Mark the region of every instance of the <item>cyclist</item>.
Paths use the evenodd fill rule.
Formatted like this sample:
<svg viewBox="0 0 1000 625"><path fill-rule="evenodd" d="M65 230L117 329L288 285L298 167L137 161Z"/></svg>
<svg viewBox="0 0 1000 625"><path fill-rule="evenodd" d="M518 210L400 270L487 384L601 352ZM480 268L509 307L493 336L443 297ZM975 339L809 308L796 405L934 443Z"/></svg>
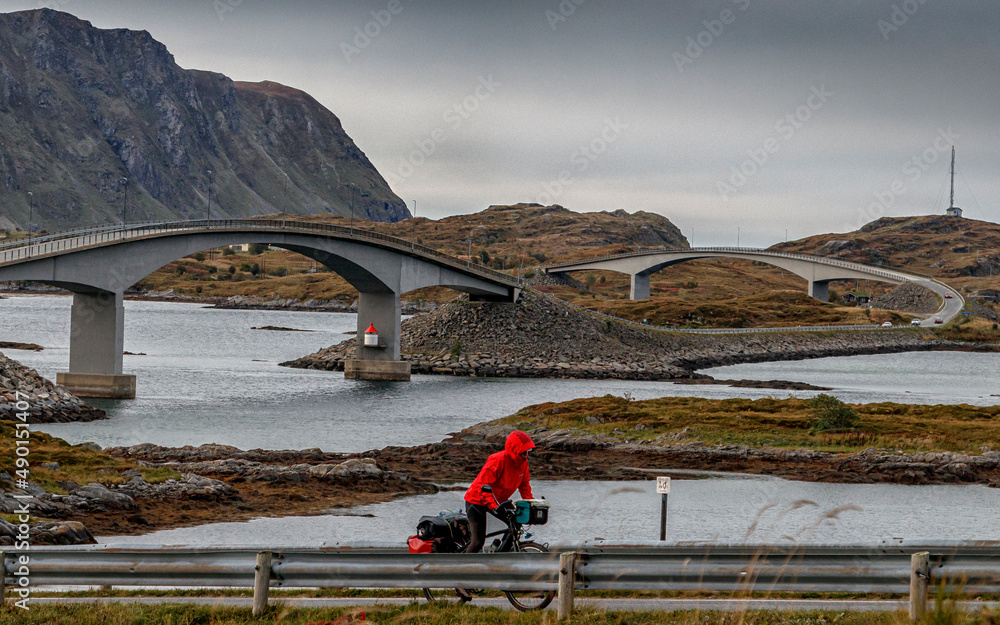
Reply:
<svg viewBox="0 0 1000 625"><path fill-rule="evenodd" d="M527 457L529 451L536 446L526 433L515 429L507 438L504 451L495 453L489 456L484 466L464 496L471 535L466 553L478 553L482 548L485 541L487 511L505 522L514 509L507 499L517 489L523 499L533 499L529 480L530 475ZM488 484L492 489L493 493L484 493L481 488Z"/></svg>

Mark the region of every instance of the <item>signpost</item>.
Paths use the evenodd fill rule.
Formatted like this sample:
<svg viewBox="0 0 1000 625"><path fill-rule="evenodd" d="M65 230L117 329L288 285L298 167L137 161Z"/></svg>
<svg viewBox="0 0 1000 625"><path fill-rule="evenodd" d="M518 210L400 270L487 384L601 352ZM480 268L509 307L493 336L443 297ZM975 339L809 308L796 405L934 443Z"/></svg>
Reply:
<svg viewBox="0 0 1000 625"><path fill-rule="evenodd" d="M667 509L671 478L669 477L656 477L656 489L657 493L661 494L661 507L660 530L660 541L666 541L666 529Z"/></svg>

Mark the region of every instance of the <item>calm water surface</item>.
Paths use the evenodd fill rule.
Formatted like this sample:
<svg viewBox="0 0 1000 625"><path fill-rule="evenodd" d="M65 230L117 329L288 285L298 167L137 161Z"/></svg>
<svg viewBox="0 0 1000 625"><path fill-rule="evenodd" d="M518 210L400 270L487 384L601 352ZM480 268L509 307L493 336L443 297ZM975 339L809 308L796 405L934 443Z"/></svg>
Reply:
<svg viewBox="0 0 1000 625"><path fill-rule="evenodd" d="M146 355L125 356L125 370L138 376L138 400L93 402L109 411L109 420L82 424L54 424L37 427L74 443L92 440L104 446L150 442L171 446L217 442L244 448L320 448L330 451L360 451L390 445L412 445L441 440L447 434L482 421L507 415L528 404L590 396L632 394L636 399L691 395L711 398L812 396L810 392L675 385L670 383L573 380L516 380L415 376L410 384L346 381L340 373L287 369L276 364L342 341L356 325L353 314L211 310L195 304L126 302L125 350ZM930 486L814 484L762 478L676 480L670 499L670 539L727 542L867 542L876 538L999 539L1000 491L977 486ZM706 371L717 378L784 379L835 387L834 394L848 402L963 403L990 405L1000 403L1000 355L932 352L741 365ZM462 506L462 492L443 492L311 517L269 518L158 532L140 537L105 537L115 543L263 544L316 545L340 542L403 541L421 515ZM536 531L542 541L594 539L651 540L658 537L659 500L651 482L539 482L534 489L553 503L552 522ZM8 351L9 355L52 379L68 365L70 297L31 296L0 299L0 340L34 342L47 348L41 352ZM303 329L311 332L275 332L250 329L267 325Z"/></svg>
<svg viewBox="0 0 1000 625"><path fill-rule="evenodd" d="M129 401L91 401L109 412L111 419L89 423L44 425L37 428L75 443L91 440L105 446L150 442L170 446L222 443L244 448L321 448L327 451L359 451L391 445L412 445L439 441L451 432L512 413L525 405L591 396L632 394L636 399L691 395L711 398L812 396L812 392L677 385L661 382L490 379L417 375L411 383L385 383L345 380L341 373L283 368L277 365L347 339L355 326L354 314L207 309L197 304L128 301L126 305L125 350L146 355L125 356L125 371L137 375L138 399ZM714 377L794 380L835 387L834 394L848 402L965 403L984 405L1000 403L1000 384L995 372L1000 369L1000 354L930 352L743 365L707 370ZM29 296L0 299L0 340L38 343L46 348L41 353L10 350L7 354L52 379L69 365L69 296ZM311 332L279 332L250 329L267 325L307 330Z"/></svg>
<svg viewBox="0 0 1000 625"><path fill-rule="evenodd" d="M879 539L1000 539L1000 490L977 486L932 486L820 484L756 477L673 481L668 503L668 536L670 540L712 542L866 544ZM264 518L242 523L217 523L191 528L161 531L137 537L99 537L100 542L128 544L172 544L317 545L357 542L402 542L413 533L419 516L462 507L462 490L414 497L311 517ZM534 496L544 495L552 505L549 524L534 529L537 539L544 542L577 541L596 539L636 541L659 539L660 496L655 494L655 481L641 482L600 482L538 481L533 484Z"/></svg>

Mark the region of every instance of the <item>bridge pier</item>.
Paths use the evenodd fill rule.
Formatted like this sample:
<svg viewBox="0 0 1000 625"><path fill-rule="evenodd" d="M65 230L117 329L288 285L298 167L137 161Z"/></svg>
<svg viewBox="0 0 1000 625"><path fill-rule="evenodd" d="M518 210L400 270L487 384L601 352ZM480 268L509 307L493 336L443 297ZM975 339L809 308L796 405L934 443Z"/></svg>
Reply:
<svg viewBox="0 0 1000 625"><path fill-rule="evenodd" d="M808 295L823 302L829 302L829 281L810 280L808 284Z"/></svg>
<svg viewBox="0 0 1000 625"><path fill-rule="evenodd" d="M57 373L57 383L76 395L83 397L130 399L136 396L136 376L123 374L124 315L123 294L98 290L91 292L74 292L71 313L70 351L69 372Z"/></svg>
<svg viewBox="0 0 1000 625"><path fill-rule="evenodd" d="M639 273L631 274L631 279L630 300L640 300L650 298L650 273L641 272Z"/></svg>
<svg viewBox="0 0 1000 625"><path fill-rule="evenodd" d="M358 306L356 359L345 361L344 376L348 379L392 381L409 381L411 378L409 361L400 361L401 309L400 294L391 292L387 293L360 292ZM379 347L364 347L364 335L369 326L373 324L379 335Z"/></svg>

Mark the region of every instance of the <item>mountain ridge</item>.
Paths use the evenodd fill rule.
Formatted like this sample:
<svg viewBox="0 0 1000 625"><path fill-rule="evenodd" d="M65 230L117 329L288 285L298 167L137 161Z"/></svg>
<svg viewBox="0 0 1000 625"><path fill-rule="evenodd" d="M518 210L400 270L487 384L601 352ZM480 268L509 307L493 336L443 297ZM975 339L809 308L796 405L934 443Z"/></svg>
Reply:
<svg viewBox="0 0 1000 625"><path fill-rule="evenodd" d="M111 223L145 221L213 217L243 217L265 213L311 214L332 212L342 215L356 214L376 221L397 221L410 215L405 205L343 129L338 117L305 92L270 81L251 83L233 80L216 72L179 68L169 50L146 31L100 29L65 12L40 9L0 15L0 227L25 229L31 212L34 229L58 230Z"/></svg>

